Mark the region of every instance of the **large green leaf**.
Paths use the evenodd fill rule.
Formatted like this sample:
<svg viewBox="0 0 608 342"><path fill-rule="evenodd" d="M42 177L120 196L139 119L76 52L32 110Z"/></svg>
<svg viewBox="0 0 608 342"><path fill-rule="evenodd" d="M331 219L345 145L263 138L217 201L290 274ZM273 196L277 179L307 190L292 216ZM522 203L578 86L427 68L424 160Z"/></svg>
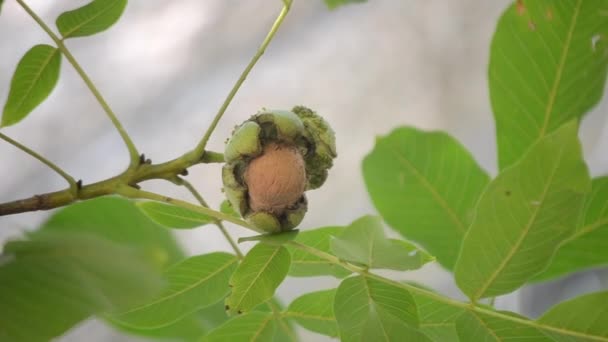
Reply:
<svg viewBox="0 0 608 342"><path fill-rule="evenodd" d="M364 216L355 221L338 236L332 239L330 244L333 254L344 260L371 268L381 268L397 270L411 270L420 268L425 264L435 259L424 251L419 249L412 244L405 241L386 238L381 220L377 217L373 216Z"/></svg>
<svg viewBox="0 0 608 342"><path fill-rule="evenodd" d="M263 342L272 341L276 330L276 321L272 313L262 312L252 312L232 318L228 321L219 327L215 329L201 340L205 342Z"/></svg>
<svg viewBox="0 0 608 342"><path fill-rule="evenodd" d="M289 249L292 254L292 263L289 275L295 277L306 277L324 275L331 275L340 278L347 276L350 272L317 256L298 249L290 248ZM330 240L332 236L336 236L340 234L344 231L344 227L323 227L317 229L300 232L296 238L295 241L327 253L331 253L330 246Z"/></svg>
<svg viewBox="0 0 608 342"><path fill-rule="evenodd" d="M173 323L189 314L219 301L229 292L228 281L237 265L237 258L230 254L218 252L209 254L192 257L174 265L165 272L165 276L168 281L168 288L156 298L144 304L114 316L113 319L119 320L124 324L140 328L159 328Z"/></svg>
<svg viewBox="0 0 608 342"><path fill-rule="evenodd" d="M267 301L273 296L276 289L281 283L289 271L290 263L290 254L285 247L277 245L270 245L263 243L258 243L247 254L230 279L229 284L232 290L232 292L226 300L226 310L231 314L240 314L248 312L258 305Z"/></svg>
<svg viewBox="0 0 608 342"><path fill-rule="evenodd" d="M418 314L415 301L407 290L400 287L363 276L357 276L343 280L339 287L335 296L334 311L339 329L341 341L428 341L427 337L417 330L419 323Z"/></svg>
<svg viewBox="0 0 608 342"><path fill-rule="evenodd" d="M590 181L587 168L582 158L580 145L577 136L577 123L571 122L552 134L546 136L533 146L519 162L499 174L484 193L479 201L476 217L463 241L461 253L455 268L456 283L472 300L507 293L517 289L548 265L551 258L558 248L575 230L584 195L590 190Z"/></svg>
<svg viewBox="0 0 608 342"><path fill-rule="evenodd" d="M570 120L581 117L601 99L605 82L608 47L608 21L605 16L606 4L604 0L535 0L531 1L518 1L508 8L499 20L491 45L489 69L489 80L490 96L496 124L499 161L499 167L503 169L517 161L532 144Z"/></svg>
<svg viewBox="0 0 608 342"><path fill-rule="evenodd" d="M565 336L558 331L545 330L545 333L557 341L580 341L597 340L608 341L608 291L604 291L581 296L558 304L550 309L538 319L539 323L559 327L560 329L578 332L576 339L571 336Z"/></svg>
<svg viewBox="0 0 608 342"><path fill-rule="evenodd" d="M0 256L0 325L0 340L17 342L47 341L62 334L77 323L94 314L110 311L122 310L132 305L138 304L154 295L161 289L163 284L156 265L138 251L89 234L50 233L34 235L30 240L9 242Z"/></svg>
<svg viewBox="0 0 608 342"><path fill-rule="evenodd" d="M538 329L530 325L526 325L510 320L506 320L498 317L471 311L466 311L458 318L456 326L458 336L461 341L476 341L499 342L515 340L519 342L551 342L552 340L548 338ZM502 311L501 314L517 317L514 313ZM529 321L525 318L521 317L522 320Z"/></svg>
<svg viewBox="0 0 608 342"><path fill-rule="evenodd" d="M569 237L558 250L548 268L534 278L533 280L545 280L559 276L590 268L608 265L608 250L607 246L608 236L608 208L606 204L608 201L608 177L602 177L593 179L591 192L586 195L583 207L583 212L577 228L574 234Z"/></svg>
<svg viewBox="0 0 608 342"><path fill-rule="evenodd" d="M21 58L13 75L7 100L4 108L0 127L9 126L17 123L23 119L36 107L48 97L58 81L61 61L61 54L57 48L45 44L41 44L33 47Z"/></svg>
<svg viewBox="0 0 608 342"><path fill-rule="evenodd" d="M452 269L458 254L462 239L473 217L475 205L489 178L463 146L447 134L440 132L424 132L413 128L403 127L395 130L387 136L378 138L374 150L366 156L363 162L363 172L368 191L375 206L388 224L408 239L419 243L434 256L445 267Z"/></svg>
<svg viewBox="0 0 608 342"><path fill-rule="evenodd" d="M305 294L297 298L288 306L287 310L283 313L284 317L292 318L303 327L307 329L327 336L338 337L338 329L334 314L333 307L336 289L325 290L317 291Z"/></svg>
<svg viewBox="0 0 608 342"><path fill-rule="evenodd" d="M63 38L67 38L89 36L106 30L119 20L127 4L127 0L94 0L82 7L63 13L57 18L56 25Z"/></svg>
<svg viewBox="0 0 608 342"><path fill-rule="evenodd" d="M173 228L190 229L199 227L214 222L212 218L206 215L181 207L153 201L146 201L142 202L137 202L136 205L150 218L157 223L167 227Z"/></svg>
<svg viewBox="0 0 608 342"><path fill-rule="evenodd" d="M182 259L184 255L177 244L170 231L152 221L138 209L133 202L119 197L108 196L89 200L71 205L58 211L41 227L41 231L51 231L91 233L119 243L142 248L148 251L159 259L165 260L167 265Z"/></svg>

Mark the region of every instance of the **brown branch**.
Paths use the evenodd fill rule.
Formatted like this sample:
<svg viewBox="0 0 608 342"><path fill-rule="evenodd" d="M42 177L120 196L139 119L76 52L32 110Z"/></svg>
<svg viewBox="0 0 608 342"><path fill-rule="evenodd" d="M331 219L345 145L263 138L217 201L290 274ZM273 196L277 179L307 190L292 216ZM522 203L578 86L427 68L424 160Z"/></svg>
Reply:
<svg viewBox="0 0 608 342"><path fill-rule="evenodd" d="M157 179L173 180L179 175L187 174L187 169L194 165L202 163L218 163L224 161L222 153L206 151L201 158L196 157L192 152L187 153L177 158L170 161L158 164L151 164L151 161L142 158L142 162L134 171L128 170L117 176L98 182L87 185L80 185L76 192L69 188L64 190L37 195L27 198L4 203L0 203L0 216L43 210L47 210L64 206L74 202L117 193L117 188L123 185L138 187L138 184L146 180Z"/></svg>

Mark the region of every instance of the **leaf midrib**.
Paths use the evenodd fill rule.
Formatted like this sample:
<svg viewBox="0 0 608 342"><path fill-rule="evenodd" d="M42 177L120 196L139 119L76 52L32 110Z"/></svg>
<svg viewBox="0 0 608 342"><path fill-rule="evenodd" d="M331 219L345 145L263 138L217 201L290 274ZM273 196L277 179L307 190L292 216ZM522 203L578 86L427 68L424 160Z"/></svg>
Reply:
<svg viewBox="0 0 608 342"><path fill-rule="evenodd" d="M582 0L579 0L574 10L573 16L568 29L566 40L562 49L562 53L560 57L560 61L556 70L556 75L549 96L547 105L544 116L543 124L539 133L538 139L543 137L547 132L549 121L553 108L561 81L562 75L571 44L573 32L576 25L582 3Z"/></svg>
<svg viewBox="0 0 608 342"><path fill-rule="evenodd" d="M445 200L437 191L433 185L428 182L428 181L415 166L411 164L409 160L400 154L398 149L395 146L391 145L392 151L396 155L398 160L402 162L402 164L411 171L411 172L419 181L431 194L435 199L438 204L442 207L456 226L459 233L463 236L467 230L464 224Z"/></svg>
<svg viewBox="0 0 608 342"><path fill-rule="evenodd" d="M503 270L513 257L527 236L540 210L543 206L550 187L553 183L553 179L559 167L559 165L563 156L563 146L561 146L556 163L556 167L552 171L541 194L540 203L535 209L515 244L511 248L505 257L483 285L475 294L472 298L475 300L480 298Z"/></svg>

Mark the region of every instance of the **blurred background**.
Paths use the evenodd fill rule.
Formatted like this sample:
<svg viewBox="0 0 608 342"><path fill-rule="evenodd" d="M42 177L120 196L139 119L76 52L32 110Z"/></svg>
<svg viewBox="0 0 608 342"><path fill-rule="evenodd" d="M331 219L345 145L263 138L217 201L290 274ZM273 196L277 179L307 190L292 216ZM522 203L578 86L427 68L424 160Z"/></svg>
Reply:
<svg viewBox="0 0 608 342"><path fill-rule="evenodd" d="M329 12L321 0L295 0L290 14L274 40L241 89L210 140L209 150L221 151L233 127L262 107L286 109L301 103L323 114L336 131L339 156L325 186L309 193L309 211L300 229L332 225L345 225L364 214L375 213L361 177L361 160L372 149L375 138L401 125L448 131L467 147L491 176L497 173L494 126L489 100L486 73L490 41L498 18L511 1L457 0L374 0ZM186 0L172 1L150 0L130 2L121 20L108 31L90 38L71 39L67 44L122 121L138 148L156 163L177 157L197 143L230 89L264 37L281 7L281 0ZM122 141L91 94L69 64L64 59L59 83L50 97L20 124L2 131L49 158L86 184L121 173L129 159ZM33 159L6 143L0 143L0 198L2 202L64 188L64 181ZM545 284L539 284L497 299L497 306L535 317L555 302L608 285L607 273L598 269ZM7 0L0 16L0 103L5 102L11 77L18 60L32 45L52 42L15 2ZM608 101L604 101L585 117L580 134L592 176L608 174L608 137L605 119ZM220 233L211 227L175 233L190 255L230 249ZM223 200L219 165L200 165L192 168L188 178L215 208ZM437 265L429 265L418 271L390 276L418 281L456 298L462 298L450 275ZM88 320L58 341L141 341L115 331L96 320ZM277 291L284 304L304 292L337 286L338 280L330 278L288 278ZM49 211L0 217L0 242L44 222ZM51 25L61 12L86 4L85 0L28 0L28 4ZM192 200L184 190L159 181L145 183L144 188ZM303 341L325 341L324 337L300 329ZM251 235L247 231L229 225L230 232L236 236Z"/></svg>

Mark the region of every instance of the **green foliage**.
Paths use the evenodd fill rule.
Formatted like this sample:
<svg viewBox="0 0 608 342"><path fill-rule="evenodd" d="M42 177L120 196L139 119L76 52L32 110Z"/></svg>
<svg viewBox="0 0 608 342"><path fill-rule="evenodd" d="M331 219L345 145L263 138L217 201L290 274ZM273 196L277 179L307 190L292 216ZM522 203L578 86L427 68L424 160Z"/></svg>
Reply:
<svg viewBox="0 0 608 342"><path fill-rule="evenodd" d="M334 314L333 305L336 292L336 289L325 290L317 291L305 294L295 299L288 307L282 316L294 319L298 324L307 329L327 336L338 337L338 329Z"/></svg>
<svg viewBox="0 0 608 342"><path fill-rule="evenodd" d="M242 314L250 311L258 305L267 301L273 296L276 289L281 283L289 271L290 263L290 255L285 247L278 245L271 245L263 243L258 243L247 254L230 279L229 284L232 291L226 301L226 310L231 314Z"/></svg>
<svg viewBox="0 0 608 342"><path fill-rule="evenodd" d="M213 219L206 215L182 207L151 201L146 201L144 202L138 202L137 205L149 218L161 225L172 228L189 229L196 228L213 222Z"/></svg>
<svg viewBox="0 0 608 342"><path fill-rule="evenodd" d="M417 330L419 322L416 304L409 292L403 288L363 276L357 276L343 280L339 287L335 296L334 311L339 328L341 341L424 341L429 340Z"/></svg>
<svg viewBox="0 0 608 342"><path fill-rule="evenodd" d="M63 13L57 18L56 25L63 38L68 38L89 36L106 30L119 20L127 4L127 0L94 0L82 7Z"/></svg>
<svg viewBox="0 0 608 342"><path fill-rule="evenodd" d="M608 22L604 14L605 0L536 0L515 3L507 9L499 21L490 48L489 83L490 96L496 124L499 164L501 170L516 162L526 150L538 140L572 119L581 118L602 96L606 75L608 44Z"/></svg>
<svg viewBox="0 0 608 342"><path fill-rule="evenodd" d="M524 342L550 342L551 340L544 335L541 331L536 328L529 325L520 324L519 322L507 321L490 315L469 311L466 311L458 318L456 327L457 327L458 336L461 341L485 341L498 342L515 339ZM502 312L506 315L515 316L513 313L507 312ZM526 318L516 317L528 322Z"/></svg>
<svg viewBox="0 0 608 342"><path fill-rule="evenodd" d="M258 312L252 312L235 317L225 323L213 331L202 339L203 342L264 342L273 340L276 328L276 322L272 313Z"/></svg>
<svg viewBox="0 0 608 342"><path fill-rule="evenodd" d="M165 277L168 281L168 287L157 297L145 304L114 316L113 319L120 321L126 325L144 329L157 328L171 324L191 313L215 303L224 298L230 292L227 284L230 277L236 268L237 260L233 255L218 252L189 258L169 268L165 273Z"/></svg>
<svg viewBox="0 0 608 342"><path fill-rule="evenodd" d="M461 241L472 219L476 202L488 182L488 177L462 145L443 132L425 132L412 128L403 127L395 130L387 136L378 138L373 151L364 158L363 165L363 174L368 191L374 204L386 222L405 237L421 244L446 268L452 269L460 248Z"/></svg>
<svg viewBox="0 0 608 342"><path fill-rule="evenodd" d="M334 9L341 6L349 4L362 3L368 1L366 0L324 0L326 4L329 9Z"/></svg>
<svg viewBox="0 0 608 342"><path fill-rule="evenodd" d="M608 265L608 248L606 248L606 241L608 241L608 209L605 204L608 197L608 177L602 177L593 179L591 192L586 195L583 206L583 211L575 232L570 236L566 240L554 256L549 267L535 277L533 280L544 280L590 268Z"/></svg>
<svg viewBox="0 0 608 342"><path fill-rule="evenodd" d="M581 296L558 304L546 312L538 321L542 324L558 327L560 329L552 330L546 330L545 333L556 341L572 341L572 336L565 336L557 330L567 330L577 332L576 337L579 340L599 340L599 336L608 339L608 305L608 291L604 291Z"/></svg>
<svg viewBox="0 0 608 342"><path fill-rule="evenodd" d="M309 253L300 249L295 249L291 247L289 249L292 255L292 263L289 275L295 277L304 277L324 275L331 275L338 278L342 278L350 274L350 272L315 255ZM344 227L324 227L316 229L300 232L294 241L314 248L325 253L330 253L330 241L333 236L337 236L344 231Z"/></svg>
<svg viewBox="0 0 608 342"><path fill-rule="evenodd" d="M590 190L590 181L587 169L582 157L577 135L577 126L574 121L539 140L520 161L502 172L490 184L479 201L477 209L478 213L463 242L462 250L455 268L455 277L458 285L472 300L507 293L517 289L548 265L552 256L563 241L574 233L585 193Z"/></svg>
<svg viewBox="0 0 608 342"><path fill-rule="evenodd" d="M299 231L297 230L288 231L284 232L264 234L247 237L239 238L238 242L240 243L244 242L259 241L263 242L267 244L281 246L287 242L293 240L298 235Z"/></svg>
<svg viewBox="0 0 608 342"><path fill-rule="evenodd" d="M383 227L381 221L378 217L370 216L365 216L353 222L338 236L332 239L330 243L333 254L344 260L370 268L381 268L397 270L412 270L420 268L425 264L435 259L424 251L409 243L401 240L393 239L387 239L384 234Z"/></svg>
<svg viewBox="0 0 608 342"><path fill-rule="evenodd" d="M8 341L45 341L60 335L77 323L96 313L121 310L149 298L161 289L163 282L157 270L157 265L135 248L123 246L89 234L80 234L49 232L36 234L28 240L15 241L7 243L0 259L0 339Z"/></svg>
<svg viewBox="0 0 608 342"><path fill-rule="evenodd" d="M0 127L9 126L17 123L23 119L35 108L48 97L58 81L61 61L61 55L58 49L48 45L42 44L33 47L21 58L13 75L7 100L4 108Z"/></svg>
<svg viewBox="0 0 608 342"><path fill-rule="evenodd" d="M419 324L419 330L430 339L434 341L458 341L456 329L456 320L463 312L462 308L454 306L436 299L437 296L422 295L417 292L410 292L414 299L418 310Z"/></svg>

